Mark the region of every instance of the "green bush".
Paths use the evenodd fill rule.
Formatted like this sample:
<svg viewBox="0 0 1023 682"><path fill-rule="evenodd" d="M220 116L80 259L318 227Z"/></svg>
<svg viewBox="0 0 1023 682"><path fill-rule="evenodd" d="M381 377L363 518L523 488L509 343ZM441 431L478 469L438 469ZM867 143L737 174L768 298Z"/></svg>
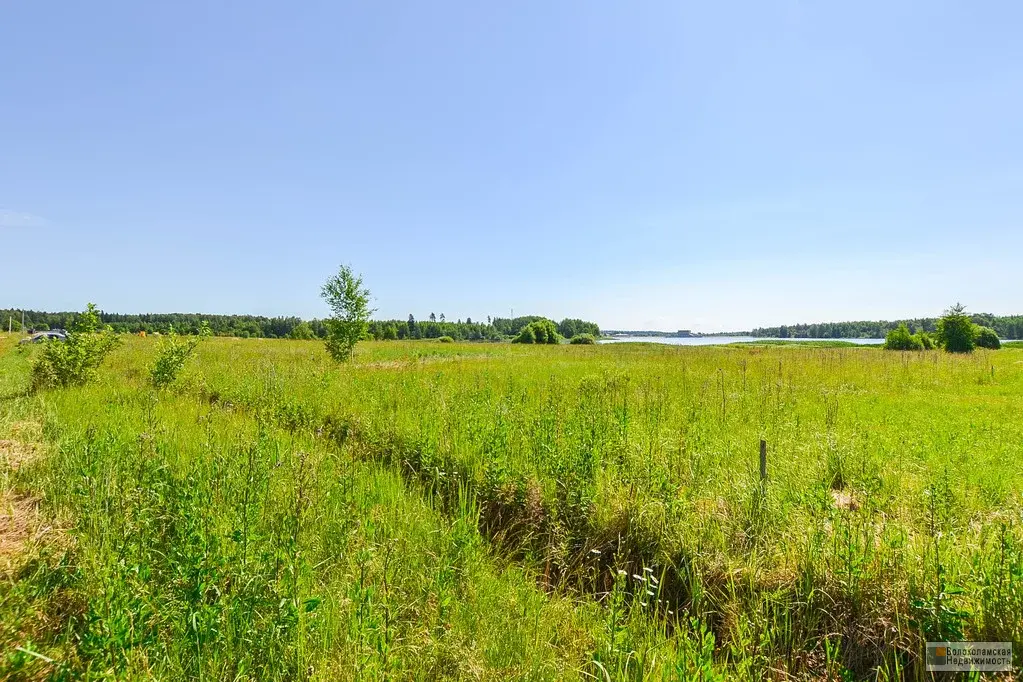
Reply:
<svg viewBox="0 0 1023 682"><path fill-rule="evenodd" d="M976 343L974 325L969 316L965 314L965 307L958 303L946 311L942 318L937 322L937 341L947 352L960 353L968 353L974 350Z"/></svg>
<svg viewBox="0 0 1023 682"><path fill-rule="evenodd" d="M1001 345L998 335L993 329L975 324L974 333L974 337L976 346L989 349L999 349Z"/></svg>
<svg viewBox="0 0 1023 682"><path fill-rule="evenodd" d="M46 341L41 356L33 365L32 370L33 387L62 387L85 384L92 379L105 356L114 348L118 340L109 326L101 329L99 315L96 307L93 303L89 303L86 310L73 321L64 341Z"/></svg>
<svg viewBox="0 0 1023 682"><path fill-rule="evenodd" d="M310 325L306 322L301 322L292 329L290 333L290 338L298 340L310 340L316 337Z"/></svg>
<svg viewBox="0 0 1023 682"><path fill-rule="evenodd" d="M561 337L554 322L547 319L541 318L530 323L523 328L515 339L513 339L513 343L557 344L561 341Z"/></svg>
<svg viewBox="0 0 1023 682"><path fill-rule="evenodd" d="M910 351L915 350L924 350L924 345L920 338L912 334L905 323L887 333L884 348L888 350Z"/></svg>
<svg viewBox="0 0 1023 682"><path fill-rule="evenodd" d="M209 326L204 320L200 325L199 335L187 337L184 341L176 333L171 325L168 331L160 340L157 353L157 359L151 371L151 380L155 388L165 387L174 382L186 362L200 342L211 335Z"/></svg>
<svg viewBox="0 0 1023 682"><path fill-rule="evenodd" d="M596 344L596 339L592 334L586 333L580 333L572 337L570 341L571 344L585 344L589 345Z"/></svg>
<svg viewBox="0 0 1023 682"><path fill-rule="evenodd" d="M442 336L437 339L438 342L443 343L453 343L454 339L450 336Z"/></svg>
<svg viewBox="0 0 1023 682"><path fill-rule="evenodd" d="M926 350L931 350L935 349L937 345L933 337L928 333L922 330L915 335L919 339L923 349Z"/></svg>
<svg viewBox="0 0 1023 682"><path fill-rule="evenodd" d="M517 336L513 339L512 343L533 344L537 342L534 328L531 324L524 327Z"/></svg>

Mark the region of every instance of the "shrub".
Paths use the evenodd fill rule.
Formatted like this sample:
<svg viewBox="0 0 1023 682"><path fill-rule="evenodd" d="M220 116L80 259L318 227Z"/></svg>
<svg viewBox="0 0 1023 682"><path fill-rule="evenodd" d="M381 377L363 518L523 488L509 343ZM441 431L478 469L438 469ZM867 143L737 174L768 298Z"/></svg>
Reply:
<svg viewBox="0 0 1023 682"><path fill-rule="evenodd" d="M544 344L548 343L551 335L550 329L548 329L545 325L534 323L534 334L537 344Z"/></svg>
<svg viewBox="0 0 1023 682"><path fill-rule="evenodd" d="M937 341L947 352L960 353L968 353L973 351L975 347L974 325L969 316L965 314L965 307L958 303L946 311L937 324Z"/></svg>
<svg viewBox="0 0 1023 682"><path fill-rule="evenodd" d="M96 306L89 302L85 311L76 317L67 333L64 341L47 341L40 357L32 366L32 379L34 387L62 387L85 384L92 379L105 356L112 350L118 340L109 326L101 329L99 316Z"/></svg>
<svg viewBox="0 0 1023 682"><path fill-rule="evenodd" d="M290 336L292 339L301 340L310 340L315 338L313 331L309 324L306 322L301 322L292 329Z"/></svg>
<svg viewBox="0 0 1023 682"><path fill-rule="evenodd" d="M561 337L554 322L547 319L541 318L530 323L524 327L513 341L513 343L517 343L556 344L560 342Z"/></svg>
<svg viewBox="0 0 1023 682"><path fill-rule="evenodd" d="M884 348L888 350L910 351L911 350L923 350L924 346L920 338L911 333L905 323L887 333Z"/></svg>
<svg viewBox="0 0 1023 682"><path fill-rule="evenodd" d="M151 371L151 380L155 388L165 387L174 382L186 362L200 342L211 335L209 325L204 321L200 324L199 335L189 337L184 341L177 335L172 326L159 342L157 359Z"/></svg>
<svg viewBox="0 0 1023 682"><path fill-rule="evenodd" d="M922 330L915 335L919 340L924 350L932 350L936 348L936 342L930 334Z"/></svg>
<svg viewBox="0 0 1023 682"><path fill-rule="evenodd" d="M570 341L571 344L596 344L596 339L592 334L586 333L580 333L572 337Z"/></svg>
<svg viewBox="0 0 1023 682"><path fill-rule="evenodd" d="M450 336L442 336L437 339L439 343L453 343L454 339Z"/></svg>
<svg viewBox="0 0 1023 682"><path fill-rule="evenodd" d="M537 342L534 328L531 324L524 327L517 336L513 339L512 343L533 344Z"/></svg>
<svg viewBox="0 0 1023 682"><path fill-rule="evenodd" d="M975 324L974 337L976 346L991 349L999 349L1001 345L998 335L993 329Z"/></svg>

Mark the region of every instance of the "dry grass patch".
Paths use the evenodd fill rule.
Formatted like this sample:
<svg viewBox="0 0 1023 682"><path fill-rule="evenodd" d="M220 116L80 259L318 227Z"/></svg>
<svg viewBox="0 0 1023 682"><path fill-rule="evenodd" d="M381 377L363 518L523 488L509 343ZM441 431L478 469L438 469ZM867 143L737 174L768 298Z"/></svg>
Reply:
<svg viewBox="0 0 1023 682"><path fill-rule="evenodd" d="M0 493L0 571L9 572L16 567L29 552L30 548L41 540L43 536L51 532L53 528L42 523L38 512L39 498L11 487ZM9 475L36 460L42 453L42 445L25 439L41 436L41 426L35 422L15 422L8 431L15 439L0 439L0 471Z"/></svg>
<svg viewBox="0 0 1023 682"><path fill-rule="evenodd" d="M13 440L0 440L0 467L11 472L16 471L38 457L41 448L36 444Z"/></svg>
<svg viewBox="0 0 1023 682"><path fill-rule="evenodd" d="M16 565L25 554L31 542L41 536L38 518L38 499L25 494L8 491L0 498L0 570L9 571Z"/></svg>
<svg viewBox="0 0 1023 682"><path fill-rule="evenodd" d="M860 504L856 497L850 492L843 490L833 490L830 491L834 506L839 509L850 511L855 511L860 509Z"/></svg>

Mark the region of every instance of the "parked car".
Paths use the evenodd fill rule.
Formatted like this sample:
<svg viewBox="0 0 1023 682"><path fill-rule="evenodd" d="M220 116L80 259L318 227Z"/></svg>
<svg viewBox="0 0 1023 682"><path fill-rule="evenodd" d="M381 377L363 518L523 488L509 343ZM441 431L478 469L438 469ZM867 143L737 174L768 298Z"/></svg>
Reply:
<svg viewBox="0 0 1023 682"><path fill-rule="evenodd" d="M58 341L66 341L66 333L62 330L51 330L36 333L19 341L19 344L39 343L51 340Z"/></svg>

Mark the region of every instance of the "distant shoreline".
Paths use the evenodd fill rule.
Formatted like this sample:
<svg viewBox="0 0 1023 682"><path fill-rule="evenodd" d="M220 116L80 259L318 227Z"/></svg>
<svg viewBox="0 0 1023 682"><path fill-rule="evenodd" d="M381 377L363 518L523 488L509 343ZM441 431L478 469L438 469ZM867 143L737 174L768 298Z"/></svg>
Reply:
<svg viewBox="0 0 1023 682"><path fill-rule="evenodd" d="M839 339L827 338L794 338L758 337L747 335L708 335L681 337L664 334L660 335L639 335L631 336L619 335L602 337L599 342L603 344L647 343L680 346L732 345L738 346L757 345L771 345L775 346L790 345L824 347L870 347L879 346L884 343L884 339L870 338Z"/></svg>

